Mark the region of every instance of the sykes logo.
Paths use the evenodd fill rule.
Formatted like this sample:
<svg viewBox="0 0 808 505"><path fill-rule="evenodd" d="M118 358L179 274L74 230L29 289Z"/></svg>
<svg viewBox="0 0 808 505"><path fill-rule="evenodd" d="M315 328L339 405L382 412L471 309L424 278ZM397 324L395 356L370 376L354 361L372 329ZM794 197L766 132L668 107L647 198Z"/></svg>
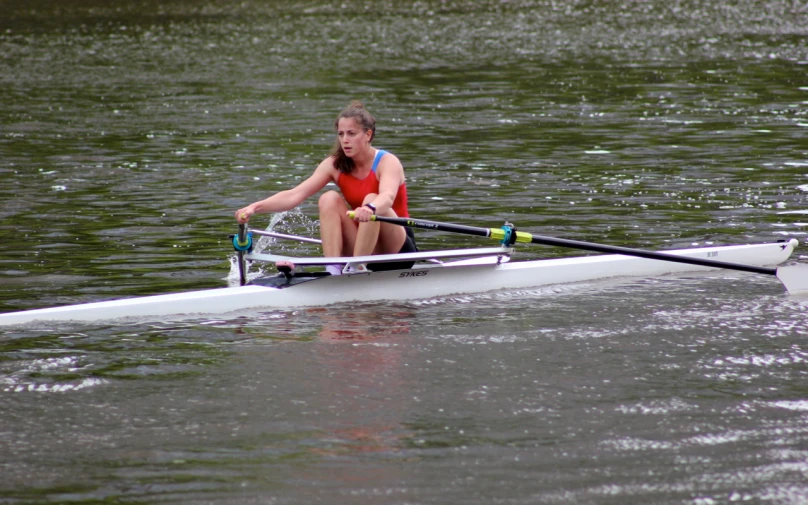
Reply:
<svg viewBox="0 0 808 505"><path fill-rule="evenodd" d="M399 274L398 278L413 277L419 277L427 275L428 271L407 271Z"/></svg>

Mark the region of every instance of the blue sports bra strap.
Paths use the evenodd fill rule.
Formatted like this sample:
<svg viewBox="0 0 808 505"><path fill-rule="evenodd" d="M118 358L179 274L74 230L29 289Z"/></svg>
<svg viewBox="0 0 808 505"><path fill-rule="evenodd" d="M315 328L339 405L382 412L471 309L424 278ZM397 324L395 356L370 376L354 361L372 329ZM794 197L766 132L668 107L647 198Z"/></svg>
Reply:
<svg viewBox="0 0 808 505"><path fill-rule="evenodd" d="M386 151L379 149L376 154L373 163L372 168L372 172L376 172L378 164L380 160L386 153Z"/></svg>

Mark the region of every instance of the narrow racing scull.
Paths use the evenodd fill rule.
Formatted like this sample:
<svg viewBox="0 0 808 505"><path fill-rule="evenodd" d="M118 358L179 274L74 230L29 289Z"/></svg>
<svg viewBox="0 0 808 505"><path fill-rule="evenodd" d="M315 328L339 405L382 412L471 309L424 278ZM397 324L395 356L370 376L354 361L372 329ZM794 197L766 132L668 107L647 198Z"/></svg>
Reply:
<svg viewBox="0 0 808 505"><path fill-rule="evenodd" d="M767 243L693 248L657 252L530 235L507 226L500 229L479 228L413 219L376 217L376 220L406 226L483 236L501 240L499 247L480 248L357 257L330 258L296 257L252 252L251 235L243 225L232 241L240 259L242 286L115 300L0 314L0 325L18 325L39 321L100 321L118 319L160 319L234 314L265 309L283 309L351 302L369 302L383 300L413 300L507 289L534 288L549 285L584 282L614 277L650 277L674 273L723 268L777 276L791 294L808 292L808 264L775 268L766 266L784 263L799 243L796 239ZM576 248L612 254L510 262L514 244L525 242ZM275 263L292 262L296 268L246 282L246 261ZM413 268L381 271L359 271L354 267L402 261L415 262ZM344 274L335 276L319 271L307 272L304 268L331 264L345 265ZM256 234L318 242L313 239L255 231Z"/></svg>

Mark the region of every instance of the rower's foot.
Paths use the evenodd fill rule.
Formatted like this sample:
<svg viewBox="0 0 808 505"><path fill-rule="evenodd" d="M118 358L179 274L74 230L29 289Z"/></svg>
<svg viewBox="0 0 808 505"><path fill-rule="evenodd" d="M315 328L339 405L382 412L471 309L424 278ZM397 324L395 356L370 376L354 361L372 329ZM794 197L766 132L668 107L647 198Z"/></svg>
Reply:
<svg viewBox="0 0 808 505"><path fill-rule="evenodd" d="M275 265L278 271L282 273L287 277L291 276L291 272L295 269L295 264L290 261L278 261Z"/></svg>

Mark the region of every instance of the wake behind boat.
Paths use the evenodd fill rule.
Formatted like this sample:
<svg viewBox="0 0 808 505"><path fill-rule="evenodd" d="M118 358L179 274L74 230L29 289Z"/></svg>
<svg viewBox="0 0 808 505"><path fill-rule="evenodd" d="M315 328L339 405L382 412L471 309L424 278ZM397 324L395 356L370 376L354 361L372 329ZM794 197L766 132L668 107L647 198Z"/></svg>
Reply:
<svg viewBox="0 0 808 505"><path fill-rule="evenodd" d="M252 310L323 306L338 303L389 300L412 300L506 289L519 289L589 281L614 277L648 277L714 268L727 268L778 276L791 293L808 291L808 266L770 268L763 265L777 265L787 260L799 242L795 239L770 243L694 248L657 252L535 236L509 228L489 229L410 219L377 218L401 225L443 230L502 239L499 247L479 248L342 258L300 257L252 253L252 233L288 239L317 240L266 232L248 232L243 224L233 240L239 259L242 286L116 300L0 314L0 325L19 325L37 321L100 321L124 318L179 318L193 316L233 314ZM544 243L617 254L510 262L515 242ZM297 268L246 282L246 263L251 262L292 262ZM381 271L361 270L353 267L378 265L403 261L415 262L413 268ZM345 274L334 276L318 270L305 270L330 264L345 265Z"/></svg>

